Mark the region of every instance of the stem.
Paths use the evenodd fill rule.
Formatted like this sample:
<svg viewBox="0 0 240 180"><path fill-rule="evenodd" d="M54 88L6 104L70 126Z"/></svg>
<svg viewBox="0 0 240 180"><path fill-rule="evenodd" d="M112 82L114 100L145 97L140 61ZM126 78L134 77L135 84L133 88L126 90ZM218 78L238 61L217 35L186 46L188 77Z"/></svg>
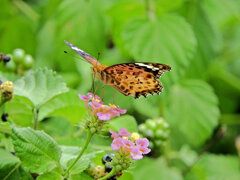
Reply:
<svg viewBox="0 0 240 180"><path fill-rule="evenodd" d="M145 0L146 11L148 16L149 16L150 19L155 19L156 18L155 15L155 4L151 1L153 0Z"/></svg>
<svg viewBox="0 0 240 180"><path fill-rule="evenodd" d="M94 134L91 133L90 130L88 130L87 139L81 151L75 160L67 170L64 174L64 178L67 174L68 175L69 172L72 168L77 162L81 157L86 149L91 139Z"/></svg>
<svg viewBox="0 0 240 180"><path fill-rule="evenodd" d="M33 111L34 125L34 130L37 130L38 126L38 112L39 112L38 108L34 107Z"/></svg>
<svg viewBox="0 0 240 180"><path fill-rule="evenodd" d="M105 180L115 175L116 173L116 169L114 166L113 168L110 173L109 173L105 176L99 179L100 180Z"/></svg>

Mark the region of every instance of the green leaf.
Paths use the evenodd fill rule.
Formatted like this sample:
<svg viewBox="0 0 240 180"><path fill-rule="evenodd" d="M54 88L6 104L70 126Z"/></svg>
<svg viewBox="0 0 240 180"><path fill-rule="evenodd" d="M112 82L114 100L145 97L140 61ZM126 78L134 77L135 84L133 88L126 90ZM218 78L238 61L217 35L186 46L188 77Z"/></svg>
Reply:
<svg viewBox="0 0 240 180"><path fill-rule="evenodd" d="M175 10L176 9L182 6L182 5L184 1L182 0L171 0L173 1L165 0L157 0L156 3L156 8L157 14L160 14Z"/></svg>
<svg viewBox="0 0 240 180"><path fill-rule="evenodd" d="M66 169L76 158L80 152L82 148L75 146L61 146L62 154L60 162L61 162L62 167ZM86 169L87 168L89 164L91 159L95 158L97 154L101 153L103 151L95 151L91 153L84 153L84 154L81 158L77 163L79 165L75 165L73 168L72 173L75 174L79 173ZM88 162L83 162L86 161Z"/></svg>
<svg viewBox="0 0 240 180"><path fill-rule="evenodd" d="M86 180L93 180L93 178L91 178L88 174L84 173L80 173L82 174L78 174L70 175L70 180L81 180L79 179Z"/></svg>
<svg viewBox="0 0 240 180"><path fill-rule="evenodd" d="M125 128L130 132L137 132L137 123L134 117L129 115L125 115L118 117L114 119L109 122L110 127L114 129L112 130L119 131L120 128Z"/></svg>
<svg viewBox="0 0 240 180"><path fill-rule="evenodd" d="M42 107L39 112L39 120L41 120L47 117L52 116L59 116L64 117L69 120L73 123L77 123L85 117L87 113L87 109L85 108L84 103L83 101L79 99L78 94L72 91L65 93L58 96L51 101L47 103L43 106Z"/></svg>
<svg viewBox="0 0 240 180"><path fill-rule="evenodd" d="M82 172L86 169L87 169L91 162L88 158L82 157L81 158L81 159L77 161L77 162L72 168L70 171L70 174L78 174ZM68 168L73 163L75 159L72 159L68 161L67 166Z"/></svg>
<svg viewBox="0 0 240 180"><path fill-rule="evenodd" d="M80 147L74 146L60 146L62 153L61 159L60 161L63 168L67 168L67 163L69 160L74 158L80 153L81 149Z"/></svg>
<svg viewBox="0 0 240 180"><path fill-rule="evenodd" d="M208 180L238 180L240 179L239 166L239 158L235 156L227 156L221 155L207 154L202 157L187 175L185 179L188 180L203 180L201 179Z"/></svg>
<svg viewBox="0 0 240 180"><path fill-rule="evenodd" d="M211 135L218 122L219 115L218 102L217 98L212 89L208 84L203 81L199 80L184 80L179 84L177 84L172 87L166 99L165 118L170 123L171 131L171 136L172 144L176 147L178 147L185 143L188 143L193 146L197 147L203 144Z"/></svg>
<svg viewBox="0 0 240 180"><path fill-rule="evenodd" d="M41 69L41 68L34 71L30 71L22 78L18 80L14 83L14 94L16 95L23 96L29 99L34 105L35 106L40 106L42 105L51 99L55 96L63 93L69 90L66 86L66 85L56 73L51 70L46 69L48 68Z"/></svg>
<svg viewBox="0 0 240 180"><path fill-rule="evenodd" d="M59 168L56 168L50 172L45 173L37 177L37 180L48 180L52 179L57 180L63 180L64 178L61 174L61 172Z"/></svg>
<svg viewBox="0 0 240 180"><path fill-rule="evenodd" d="M117 46L118 47L122 49L120 50L126 51L124 44L123 38L121 36L123 29L127 22L133 18L138 16L144 14L145 8L143 4L143 3L137 1L131 0L127 0L129 1L120 1L116 3L110 8L108 9L107 14L108 15L110 16L112 20L112 24L113 38L114 42Z"/></svg>
<svg viewBox="0 0 240 180"><path fill-rule="evenodd" d="M23 166L30 171L36 173L42 173L47 172L59 165L60 157L61 157L61 153L60 149L51 137L50 137L42 131L35 131L30 128L13 128L12 138L16 155L21 159L22 163Z"/></svg>
<svg viewBox="0 0 240 180"><path fill-rule="evenodd" d="M146 117L155 118L159 117L160 115L159 105L157 104L160 102L155 100L159 99L155 96L149 96L146 98L141 98L133 101L134 105L134 107L138 112L139 113L146 116Z"/></svg>
<svg viewBox="0 0 240 180"><path fill-rule="evenodd" d="M14 123L18 125L27 127L28 126L32 126L33 115L32 111L33 109L33 105L31 101L25 97L21 96L19 96L15 95L12 101L9 102L5 104L5 108L6 112L7 112Z"/></svg>
<svg viewBox="0 0 240 180"><path fill-rule="evenodd" d="M0 179L3 179L10 176L17 168L20 164L20 160L15 156L14 156L10 153L2 149L0 149L0 160L1 158L0 163Z"/></svg>
<svg viewBox="0 0 240 180"><path fill-rule="evenodd" d="M197 47L197 52L194 58L194 61L191 62L191 68L188 69L188 75L193 78L205 77L207 72L209 72L207 70L210 64L215 58L221 46L220 34L216 27L212 25L212 23L201 6L201 4L196 4L195 6L197 7L194 7L190 3L189 9L193 9L194 8L194 11L189 11L192 13L189 13L187 18L188 18L190 23L192 24L194 32L196 36L198 44Z"/></svg>
<svg viewBox="0 0 240 180"><path fill-rule="evenodd" d="M72 127L70 123L67 119L60 117L52 117L45 119L46 120L40 122L39 125L40 129L43 129L46 133L55 138L62 137L70 136L71 134ZM63 130L64 128L64 132Z"/></svg>
<svg viewBox="0 0 240 180"><path fill-rule="evenodd" d="M152 180L156 180L156 176L158 180L180 180L184 179L181 176L180 172L179 172L175 169L169 168L167 165L166 161L163 159L153 159L145 158L141 160L136 162L136 166L134 170L134 175L135 179L140 180L147 180L145 179Z"/></svg>
<svg viewBox="0 0 240 180"><path fill-rule="evenodd" d="M165 14L152 20L145 18L136 18L130 21L125 27L122 34L126 48L128 49L132 56L138 60L149 62L153 62L160 63L169 64L173 69L171 73L169 73L173 80L178 80L185 72L190 63L190 59L191 60L196 49L196 40L193 31L188 23L181 17L177 15L171 14Z"/></svg>

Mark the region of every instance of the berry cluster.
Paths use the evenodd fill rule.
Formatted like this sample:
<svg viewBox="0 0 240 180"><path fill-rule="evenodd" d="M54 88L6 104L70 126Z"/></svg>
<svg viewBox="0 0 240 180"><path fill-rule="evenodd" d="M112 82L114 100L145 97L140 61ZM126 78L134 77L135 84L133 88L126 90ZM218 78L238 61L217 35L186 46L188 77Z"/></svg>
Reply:
<svg viewBox="0 0 240 180"><path fill-rule="evenodd" d="M150 156L159 156L160 154L160 147L161 149L164 143L167 139L169 135L170 127L169 129L169 125L163 118L159 118L157 119L150 119L148 120L144 123L140 125L139 126L139 131L141 135L148 138L150 142L149 145L152 151L151 152Z"/></svg>
<svg viewBox="0 0 240 180"><path fill-rule="evenodd" d="M12 71L18 74L19 75L23 75L25 70L29 70L33 65L34 60L32 56L28 54L25 54L25 51L22 49L15 49L12 54L8 55L9 57L10 55L11 62L10 60L7 64L6 62L6 69L10 71Z"/></svg>

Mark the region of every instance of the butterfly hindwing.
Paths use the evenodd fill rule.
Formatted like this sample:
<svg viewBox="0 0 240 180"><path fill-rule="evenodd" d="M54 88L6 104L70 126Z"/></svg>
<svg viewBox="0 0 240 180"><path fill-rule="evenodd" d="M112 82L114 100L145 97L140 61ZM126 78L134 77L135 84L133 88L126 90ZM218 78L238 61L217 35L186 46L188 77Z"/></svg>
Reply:
<svg viewBox="0 0 240 180"><path fill-rule="evenodd" d="M131 95L137 98L141 96L145 97L150 94L159 94L162 90L162 86L159 80L158 80L161 75L166 71L168 71L172 68L169 66L164 64L152 63L126 63L122 64L119 64L108 67L104 70L110 77L108 81L108 84L112 86L123 94L127 96L127 95Z"/></svg>

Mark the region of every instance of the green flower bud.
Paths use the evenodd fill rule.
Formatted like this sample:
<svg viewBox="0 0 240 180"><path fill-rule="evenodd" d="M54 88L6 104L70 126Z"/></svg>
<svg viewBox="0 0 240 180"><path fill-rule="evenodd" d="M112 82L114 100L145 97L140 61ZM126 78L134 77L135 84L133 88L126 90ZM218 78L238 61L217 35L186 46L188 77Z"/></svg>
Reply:
<svg viewBox="0 0 240 180"><path fill-rule="evenodd" d="M147 128L145 124L141 124L140 126L139 124L139 131L143 133L145 132Z"/></svg>
<svg viewBox="0 0 240 180"><path fill-rule="evenodd" d="M153 131L149 129L149 130L146 131L145 134L147 137L153 137L154 136L154 132Z"/></svg>
<svg viewBox="0 0 240 180"><path fill-rule="evenodd" d="M15 49L13 53L13 59L16 63L23 62L24 61L25 51L22 49Z"/></svg>
<svg viewBox="0 0 240 180"><path fill-rule="evenodd" d="M5 66L7 70L12 71L14 71L16 68L16 63L15 65L14 61L11 60L10 62L9 60L8 64L7 62Z"/></svg>
<svg viewBox="0 0 240 180"><path fill-rule="evenodd" d="M93 134L98 130L95 128L90 128L90 132Z"/></svg>
<svg viewBox="0 0 240 180"><path fill-rule="evenodd" d="M24 59L24 66L26 69L30 69L33 65L33 63L34 61L32 56L28 54L27 54Z"/></svg>
<svg viewBox="0 0 240 180"><path fill-rule="evenodd" d="M156 123L155 122L151 120L147 120L146 123L146 127L150 129L155 129L156 127Z"/></svg>
<svg viewBox="0 0 240 180"><path fill-rule="evenodd" d="M160 139L164 137L165 133L160 129L156 131L154 135L155 135L155 137Z"/></svg>
<svg viewBox="0 0 240 180"><path fill-rule="evenodd" d="M163 143L163 141L161 140L156 140L155 143L157 147L160 147Z"/></svg>
<svg viewBox="0 0 240 180"><path fill-rule="evenodd" d="M121 165L117 165L116 168L117 173L118 171L122 170L122 166Z"/></svg>

